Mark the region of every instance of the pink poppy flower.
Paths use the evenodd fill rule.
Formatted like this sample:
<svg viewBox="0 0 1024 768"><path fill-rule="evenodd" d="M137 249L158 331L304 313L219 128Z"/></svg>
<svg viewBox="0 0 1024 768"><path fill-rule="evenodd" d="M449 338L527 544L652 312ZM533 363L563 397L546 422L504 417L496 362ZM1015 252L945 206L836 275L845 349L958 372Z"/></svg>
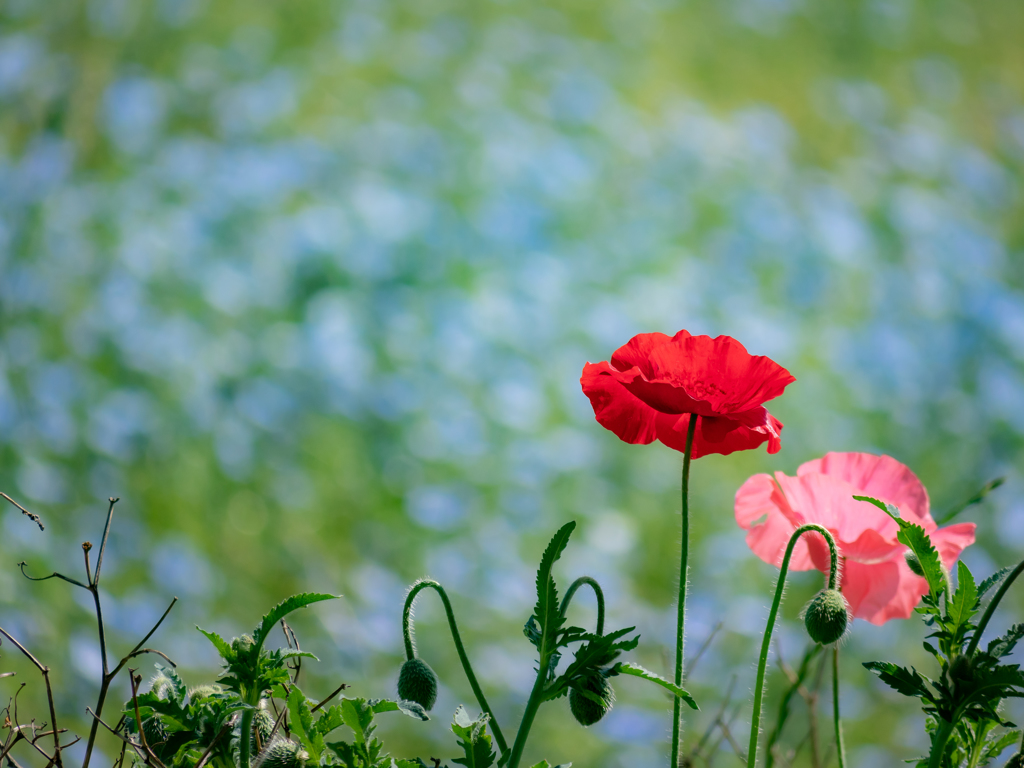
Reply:
<svg viewBox="0 0 1024 768"><path fill-rule="evenodd" d="M841 589L848 602L853 616L880 625L892 618L908 618L928 589L925 579L912 573L903 556L909 549L897 541L898 524L874 505L852 499L854 495L867 495L898 506L904 519L922 526L929 535L944 565L951 568L964 548L975 542L975 523L961 523L939 528L930 514L928 492L911 470L891 457L860 453L831 453L800 466L795 478L778 471L774 477L762 473L749 478L735 494L735 514L738 525L748 531L746 539L752 551L764 561L779 566L791 534L804 523L819 523L834 535L842 560ZM829 552L823 537L812 533L801 537L794 550L789 567L794 570L829 570Z"/></svg>
<svg viewBox="0 0 1024 768"><path fill-rule="evenodd" d="M763 403L780 395L795 378L784 368L767 357L750 355L742 344L729 336L693 336L683 329L671 337L661 333L638 334L612 354L610 362L586 363L580 380L584 392L591 401L597 421L627 443L648 444L656 440L683 453L691 415L700 416L692 448L692 458L756 448L767 442L769 454L780 451L782 423L768 412Z"/></svg>

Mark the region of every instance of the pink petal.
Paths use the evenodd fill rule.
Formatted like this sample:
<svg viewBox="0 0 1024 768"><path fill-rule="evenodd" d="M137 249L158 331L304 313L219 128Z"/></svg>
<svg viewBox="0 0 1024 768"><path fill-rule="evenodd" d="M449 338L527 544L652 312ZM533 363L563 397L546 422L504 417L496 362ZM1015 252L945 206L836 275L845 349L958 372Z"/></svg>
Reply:
<svg viewBox="0 0 1024 768"><path fill-rule="evenodd" d="M880 626L890 619L910 617L921 598L928 591L927 582L911 572L901 555L889 562L866 564L849 561L845 564L842 579L842 591L848 602L853 616Z"/></svg>
<svg viewBox="0 0 1024 768"><path fill-rule="evenodd" d="M858 495L871 496L898 506L904 518L921 525L929 532L936 526L929 513L929 499L926 489L917 477L908 467L889 456L852 452L830 452L823 457L803 464L797 471L798 476L813 473L822 473L845 481L858 490Z"/></svg>
<svg viewBox="0 0 1024 768"><path fill-rule="evenodd" d="M976 523L959 523L934 530L928 535L937 550L943 563L947 568L952 569L964 548L974 543L975 539Z"/></svg>

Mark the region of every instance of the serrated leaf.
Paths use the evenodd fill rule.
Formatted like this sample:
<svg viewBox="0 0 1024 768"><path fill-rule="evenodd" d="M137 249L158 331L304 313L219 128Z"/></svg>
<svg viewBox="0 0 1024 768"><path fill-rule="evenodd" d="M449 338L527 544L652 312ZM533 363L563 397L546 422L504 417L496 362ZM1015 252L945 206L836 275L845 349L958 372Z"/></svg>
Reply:
<svg viewBox="0 0 1024 768"><path fill-rule="evenodd" d="M284 661L296 658L308 658L315 661L319 661L318 657L309 652L295 650L293 649L282 649L280 652L280 659Z"/></svg>
<svg viewBox="0 0 1024 768"><path fill-rule="evenodd" d="M942 568L941 561L924 528L902 519L898 507L875 498L867 496L853 495L854 499L872 504L883 511L896 521L900 529L897 535L898 541L908 547L917 556L930 589L935 595L939 595L946 587L946 583Z"/></svg>
<svg viewBox="0 0 1024 768"><path fill-rule="evenodd" d="M430 719L422 705L412 701L406 700L370 699L367 703L373 713L376 714L387 712L398 711L409 716L422 721L426 721Z"/></svg>
<svg viewBox="0 0 1024 768"><path fill-rule="evenodd" d="M953 632L967 624L970 618L977 612L975 607L978 601L978 593L973 576L964 562L960 561L957 568L958 586L947 609L947 616L954 626Z"/></svg>
<svg viewBox="0 0 1024 768"><path fill-rule="evenodd" d="M1019 623L1011 627L1004 635L989 642L987 649L987 653L997 658L1008 656L1020 639L1024 638L1024 623Z"/></svg>
<svg viewBox="0 0 1024 768"><path fill-rule="evenodd" d="M979 600L993 587L1000 583L1009 573L1013 567L1005 567L983 580L978 587L978 596Z"/></svg>
<svg viewBox="0 0 1024 768"><path fill-rule="evenodd" d="M576 526L576 522L568 522L557 531L549 543L543 554L536 577L537 601L534 611L534 615L543 636L551 638L562 622L560 615L557 591L552 574L553 565L560 557L565 548L572 533Z"/></svg>
<svg viewBox="0 0 1024 768"><path fill-rule="evenodd" d="M1007 747L1017 744L1021 740L1021 735L1019 731L1010 731L998 737L992 737L985 745L982 760L979 764L983 765L999 756Z"/></svg>
<svg viewBox="0 0 1024 768"><path fill-rule="evenodd" d="M639 677L652 682L664 688L682 700L693 709L699 711L699 706L687 691L677 686L672 682L638 665L628 662L619 662L608 672L608 676L623 674Z"/></svg>
<svg viewBox="0 0 1024 768"><path fill-rule="evenodd" d="M229 662L234 660L235 654L229 643L215 632L211 632L204 630L197 625L196 629L202 633L214 646L223 660Z"/></svg>
<svg viewBox="0 0 1024 768"><path fill-rule="evenodd" d="M322 593L302 593L289 597L280 603L264 616L253 632L253 638L257 649L261 648L266 639L277 623L286 616L298 609L320 601L335 599L340 596Z"/></svg>
<svg viewBox="0 0 1024 768"><path fill-rule="evenodd" d="M315 763L319 761L324 748L323 736L314 728L312 714L306 697L297 686L293 686L287 698L287 703L289 714L289 722L292 733L297 736L302 745L309 753Z"/></svg>
<svg viewBox="0 0 1024 768"><path fill-rule="evenodd" d="M451 729L459 741L459 746L464 750L464 756L453 760L452 762L470 768L489 768L494 765L495 755L491 745L491 738L486 732L486 726L490 716L483 712L480 717L475 720L471 719L465 709L460 704L454 715Z"/></svg>
<svg viewBox="0 0 1024 768"><path fill-rule="evenodd" d="M914 669L907 669L890 662L865 662L862 666L876 673L881 680L898 692L906 696L922 698L929 701L933 701L933 696L923 677Z"/></svg>

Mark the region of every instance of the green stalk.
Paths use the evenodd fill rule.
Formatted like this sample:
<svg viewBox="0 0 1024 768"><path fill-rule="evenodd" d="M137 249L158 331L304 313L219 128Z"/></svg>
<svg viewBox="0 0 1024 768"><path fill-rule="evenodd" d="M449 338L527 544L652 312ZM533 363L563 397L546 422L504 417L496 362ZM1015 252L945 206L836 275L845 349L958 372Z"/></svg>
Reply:
<svg viewBox="0 0 1024 768"><path fill-rule="evenodd" d="M450 601L442 585L434 580L422 579L412 586L406 599L403 611L403 637L408 661L416 657L412 613L414 602L421 591L428 588L434 589L439 595L445 610L454 644L468 680L481 709L490 716L489 725L502 755L509 750L496 718L486 699L474 673L460 635L458 627Z"/></svg>
<svg viewBox="0 0 1024 768"><path fill-rule="evenodd" d="M255 712L255 708L247 708L242 713L240 729L239 754L239 764L241 768L250 768L251 760L251 743L252 725ZM244 696L246 703L253 704L249 700L250 696Z"/></svg>
<svg viewBox="0 0 1024 768"><path fill-rule="evenodd" d="M542 634L539 652L539 662L536 679L524 712L509 759L507 768L518 768L529 733L538 710L543 701L543 697L550 657L550 653L547 649L549 638L546 627Z"/></svg>
<svg viewBox="0 0 1024 768"><path fill-rule="evenodd" d="M787 546L781 565L777 587L763 639L759 660L754 693L754 700L749 745L747 754L748 768L755 768L757 747L761 723L761 713L766 665L774 626L784 590L786 576L793 550L800 536L812 530L823 535L829 546L831 559L828 588L835 590L838 572L838 556L833 536L823 527L816 524L807 524L797 529L792 535Z"/></svg>
<svg viewBox="0 0 1024 768"><path fill-rule="evenodd" d="M844 768L845 764L845 750L840 716L839 697L838 649L838 645L833 647L832 669L833 675L833 710L835 731L835 735L839 768Z"/></svg>
<svg viewBox="0 0 1024 768"><path fill-rule="evenodd" d="M688 552L689 522L688 505L689 473L693 442L699 415L690 413L683 461L681 494L682 500L682 525L680 567L677 610L676 656L675 660L674 681L675 685L681 687L683 682L684 653L685 606L688 571ZM677 697L673 697L673 718L671 768L678 768L681 745L681 723L682 719L681 700Z"/></svg>
<svg viewBox="0 0 1024 768"><path fill-rule="evenodd" d="M952 733L954 724L943 719L939 718L938 722L938 726L934 734L932 742L932 749L928 764L929 768L942 768L942 762L948 740Z"/></svg>
<svg viewBox="0 0 1024 768"><path fill-rule="evenodd" d="M595 594L597 602L596 634L602 636L603 632L605 613L605 601L603 591L597 581L591 577L587 576L582 576L572 583L566 593L560 606L560 616L565 619L568 607L577 590L583 585L587 585L591 586Z"/></svg>
<svg viewBox="0 0 1024 768"><path fill-rule="evenodd" d="M1015 567L1015 568L1003 581L995 595L988 605L986 610L972 637L971 641L966 652L967 657L971 658L975 652L988 623L996 608L1013 582L1024 570L1024 560Z"/></svg>

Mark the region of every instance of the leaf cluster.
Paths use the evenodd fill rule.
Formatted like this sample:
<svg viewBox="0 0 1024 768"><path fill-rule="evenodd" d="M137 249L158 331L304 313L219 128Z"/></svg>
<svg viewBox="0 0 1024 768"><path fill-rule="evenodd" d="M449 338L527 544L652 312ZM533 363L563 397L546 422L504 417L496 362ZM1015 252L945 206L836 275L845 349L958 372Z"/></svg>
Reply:
<svg viewBox="0 0 1024 768"><path fill-rule="evenodd" d="M867 497L853 497L872 503L887 512L900 526L898 540L906 545L918 559L929 589L916 610L932 630L922 645L938 664L938 675L927 677L912 667L908 668L889 662L865 662L864 666L875 673L882 681L902 695L921 699L932 746L929 755L916 761L923 768L951 768L968 761L971 766L986 765L1021 737L1015 726L999 714L1000 702L1009 697L1024 697L1024 674L1018 665L1001 662L1024 636L1024 624L1014 625L1002 636L990 641L984 650L978 649L979 627L974 621L986 594L1006 577L1010 569L1004 569L978 583L963 561L957 564L957 586L954 590L933 544L922 527L903 520L895 506Z"/></svg>

